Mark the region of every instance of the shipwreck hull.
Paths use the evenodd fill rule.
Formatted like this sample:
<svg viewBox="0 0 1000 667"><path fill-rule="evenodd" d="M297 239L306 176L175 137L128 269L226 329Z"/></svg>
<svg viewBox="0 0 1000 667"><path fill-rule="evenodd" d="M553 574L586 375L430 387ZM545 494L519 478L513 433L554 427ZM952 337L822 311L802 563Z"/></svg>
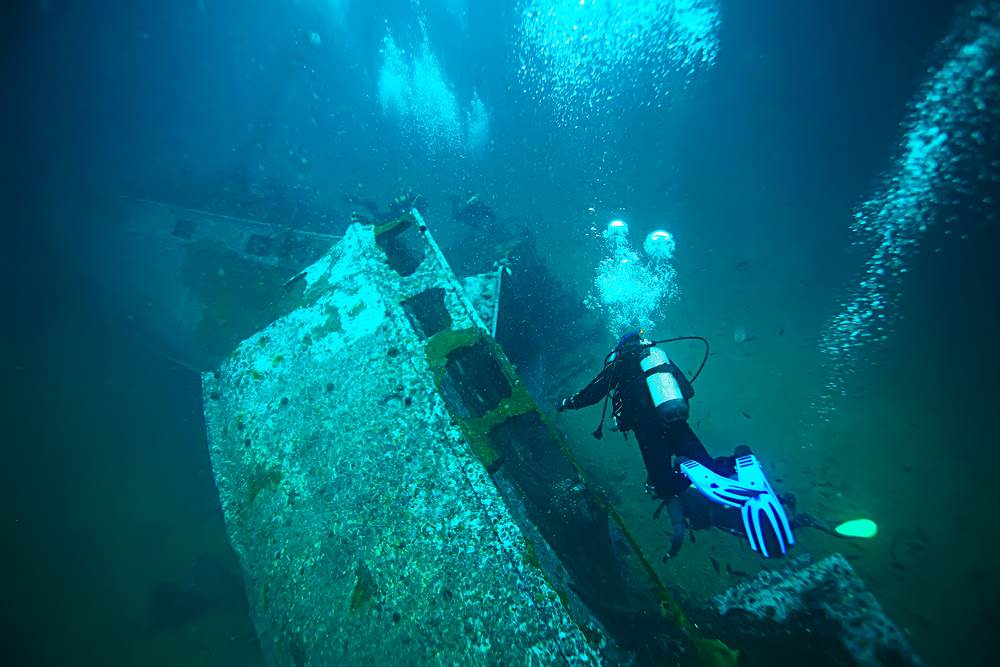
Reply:
<svg viewBox="0 0 1000 667"><path fill-rule="evenodd" d="M210 451L229 536L243 566L251 611L265 655L273 665L408 664L690 663L727 659L724 646L699 638L643 558L616 514L589 488L560 439L532 401L461 284L450 270L419 217L408 216L381 228L353 225L343 239L289 285L298 299L296 308L241 343L219 370L204 374L205 413Z"/></svg>

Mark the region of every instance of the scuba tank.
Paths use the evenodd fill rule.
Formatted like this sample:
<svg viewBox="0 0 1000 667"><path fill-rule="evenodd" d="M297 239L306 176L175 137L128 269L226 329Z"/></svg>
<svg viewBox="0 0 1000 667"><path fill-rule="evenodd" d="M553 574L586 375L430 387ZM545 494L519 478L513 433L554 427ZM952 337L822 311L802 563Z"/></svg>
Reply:
<svg viewBox="0 0 1000 667"><path fill-rule="evenodd" d="M639 364L644 376L646 385L658 416L666 423L685 420L689 417L689 406L687 401L684 397L679 383L672 373L672 364L665 352L655 346L650 346L647 350L646 356L640 360Z"/></svg>
<svg viewBox="0 0 1000 667"><path fill-rule="evenodd" d="M700 365L689 381L684 377L688 392L693 392L690 386L701 373L709 356L709 345L707 340L698 336L683 336L654 341L649 341L641 338L642 330L625 334L620 340L617 346L604 359L605 371L609 365L617 364L628 349L641 348L643 355L639 362L650 398L656 411L664 423L669 423L686 420L689 415L689 405L679 382L672 372L675 369L680 372L663 351L655 345L685 340L699 340L705 345L705 353ZM609 400L614 392L615 400L612 415L619 430L626 431L631 429L631 424L621 424L618 419L622 407L620 394L613 391L613 372L608 374L608 388L604 400L600 422L592 435L597 439L601 439Z"/></svg>

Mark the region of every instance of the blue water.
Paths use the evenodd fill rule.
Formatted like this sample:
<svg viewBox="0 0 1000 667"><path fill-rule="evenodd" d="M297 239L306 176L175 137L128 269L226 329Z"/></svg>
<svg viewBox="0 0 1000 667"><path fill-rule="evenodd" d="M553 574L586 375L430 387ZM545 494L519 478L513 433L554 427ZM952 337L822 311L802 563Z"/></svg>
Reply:
<svg viewBox="0 0 1000 667"><path fill-rule="evenodd" d="M4 24L6 233L13 302L3 327L8 339L5 530L10 665L261 664L235 557L227 545L205 443L195 349L166 351L173 333L149 315L171 309L141 268L145 259L95 242L95 231L120 196L146 198L338 234L364 199L384 206L402 192L422 194L435 235L456 264L477 265L509 250L553 285L518 307L521 325L509 344L540 352L517 360L541 403L580 389L621 331L640 324L665 335L706 335L714 350L692 409L692 421L713 452L749 440L802 501L831 516L876 518L881 534L854 554L853 564L929 664L988 664L1000 586L991 561L1000 533L990 513L999 308L995 257L1000 169L1000 3L987 1L850 3L618 0L479 2L471 0L80 2L33 0L9 9ZM562 420L578 456L640 525L649 515L632 446L595 448L590 413ZM692 549L680 566L659 572L697 600L723 590L704 553ZM475 194L495 210L498 223L486 230L453 220L452 204ZM643 242L656 229L670 232L673 252L653 257ZM816 536L801 546L819 556L844 547ZM638 528L644 546L655 552L662 526ZM627 222L628 236L608 237L612 220Z"/></svg>

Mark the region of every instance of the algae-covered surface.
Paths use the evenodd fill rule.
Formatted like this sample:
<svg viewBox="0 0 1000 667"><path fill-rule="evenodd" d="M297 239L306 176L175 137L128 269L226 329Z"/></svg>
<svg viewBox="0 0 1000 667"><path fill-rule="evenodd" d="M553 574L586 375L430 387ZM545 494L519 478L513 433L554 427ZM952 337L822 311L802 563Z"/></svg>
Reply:
<svg viewBox="0 0 1000 667"><path fill-rule="evenodd" d="M595 660L596 652L540 572L522 557L527 545L484 468L443 406L422 343L407 326L398 302L399 279L386 266L369 228L353 227L344 240L308 274L302 306L242 343L217 372L205 374L206 420L214 469L230 538L245 570L250 607L264 651L295 662L362 662L389 655L406 664L420 664L435 656L445 660L547 661L560 654Z"/></svg>

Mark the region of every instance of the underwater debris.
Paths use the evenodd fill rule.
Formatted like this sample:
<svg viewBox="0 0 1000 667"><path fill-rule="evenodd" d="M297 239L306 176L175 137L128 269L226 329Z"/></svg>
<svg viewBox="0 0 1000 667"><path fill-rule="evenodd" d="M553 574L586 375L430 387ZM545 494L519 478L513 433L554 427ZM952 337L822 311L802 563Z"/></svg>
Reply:
<svg viewBox="0 0 1000 667"><path fill-rule="evenodd" d="M426 662L446 656L465 664L482 652L462 631L466 619L500 661L520 664L530 657L550 662L567 655L591 662L621 662L621 649L600 620L559 575L562 598L539 567L509 570L509 559L523 550L523 532L541 525L560 551L538 557L544 567L561 567L562 558L582 559L583 571L601 572L600 579L571 578L573 587L598 599L605 585L630 598L626 609L644 608L667 643L683 612L660 616L658 599L643 599L632 581L655 581L639 556L620 561L611 547L567 551L580 543L559 532L568 521L596 539L608 541L620 526L596 496L584 502L585 485L564 501L558 524L549 529L534 508L553 499L524 497L522 488L550 491L552 484L540 484L532 476L574 478L578 474L467 298L424 234L415 239L427 245L416 275L403 279L369 227L354 226L322 263L330 279L316 282L306 303L266 328L269 346L240 345L219 374L203 374L204 392L220 391L221 401L204 401L209 446L227 527L249 580L248 599L262 646L286 662L292 660L286 627L311 640L301 645L300 664L365 645L389 654L405 653ZM445 291L446 328L427 339L420 337L401 303L433 287ZM476 459L490 451L515 456L527 437L534 457L545 455L545 466L525 461L505 467ZM394 433L387 432L380 398L393 393L410 409ZM276 352L285 355L273 381L247 382L257 367L269 368ZM249 450L231 425L240 414L254 429L254 447ZM334 302L344 310L337 332L322 329ZM364 313L346 316L365 280ZM317 383L316 369L336 369L337 380ZM577 617L600 629L600 642L581 630ZM518 502L533 502L531 519L525 514L510 513ZM411 639L419 632L430 632L434 641L420 648ZM303 409L267 411L283 398ZM364 612L378 609L382 598L393 602L384 615ZM409 363L387 362L390 347ZM496 605L471 605L465 601L489 597ZM396 632L384 633L389 617ZM268 512L251 511L266 501ZM625 568L627 580L611 575ZM313 344L300 344L307 331ZM281 488L282 499L269 495Z"/></svg>
<svg viewBox="0 0 1000 667"><path fill-rule="evenodd" d="M923 664L903 634L884 613L877 601L845 558L838 553L814 563L804 556L793 559L784 570L766 569L752 580L739 584L713 599L708 611L710 619L725 641L742 650L760 650L767 645L769 658L775 664L828 664L831 656L842 656L838 662L857 665L877 665L890 664L916 667ZM787 641L777 643L768 639L776 632L786 632ZM740 623L728 622L738 616Z"/></svg>

